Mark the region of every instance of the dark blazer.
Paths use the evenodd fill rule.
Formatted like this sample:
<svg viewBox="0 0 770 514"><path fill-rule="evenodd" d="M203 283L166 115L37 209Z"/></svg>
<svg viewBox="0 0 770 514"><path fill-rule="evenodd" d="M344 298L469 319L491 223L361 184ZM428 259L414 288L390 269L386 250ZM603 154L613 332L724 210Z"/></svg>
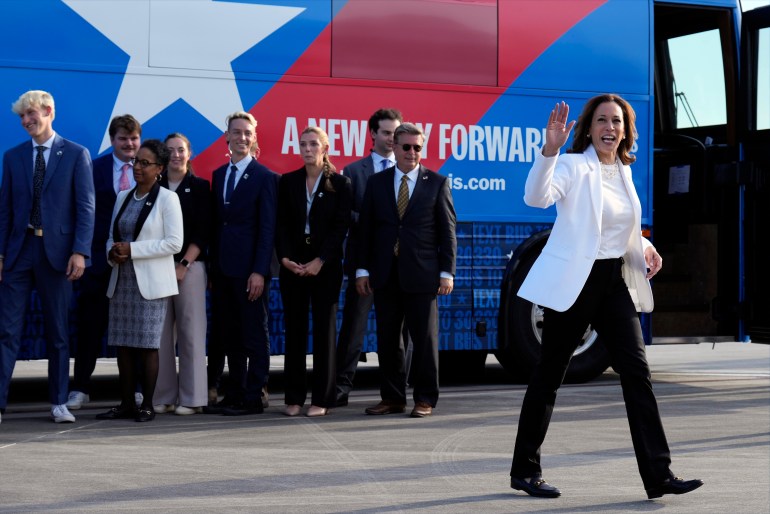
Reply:
<svg viewBox="0 0 770 514"><path fill-rule="evenodd" d="M114 161L113 154L109 153L93 161L93 179L95 195L95 209L94 232L91 254L91 273L100 273L110 269L107 262L106 255L104 250L111 231L111 220L117 196L115 192L113 179Z"/></svg>
<svg viewBox="0 0 770 514"><path fill-rule="evenodd" d="M275 233L278 175L256 161L252 160L239 181L228 206L224 205L224 180L229 163L215 170L212 177L213 234L210 252L212 263L211 272L233 278L246 278L254 272L269 278L274 245Z"/></svg>
<svg viewBox="0 0 770 514"><path fill-rule="evenodd" d="M184 239L181 251L174 256L175 261L179 261L185 254L189 245L193 243L199 247L202 253L196 259L203 262L207 261L207 250L211 236L211 209L212 205L210 182L187 172L175 192L179 198L183 215ZM162 187L169 188L168 172L164 171L159 182Z"/></svg>
<svg viewBox="0 0 770 514"><path fill-rule="evenodd" d="M326 262L342 261L342 245L350 222L351 200L351 184L348 178L335 173L326 178L322 175L319 180L316 196L312 204L309 215L311 242L310 246L314 254ZM284 256L295 262L304 251L305 244L306 204L306 171L304 167L298 170L286 174L281 177L278 190L278 218L276 234L276 251L279 262ZM335 191L328 191L325 186L328 180Z"/></svg>
<svg viewBox="0 0 770 514"><path fill-rule="evenodd" d="M440 272L455 274L457 243L455 233L456 217L448 179L420 165L416 184L403 218L399 220L394 186L395 166L369 177L360 216L361 239L359 268L368 270L371 287L375 289L384 285L388 278L393 260L393 251L396 240L400 238L398 265L401 290L412 293L435 293L439 287Z"/></svg>
<svg viewBox="0 0 770 514"><path fill-rule="evenodd" d="M357 268L358 252L360 244L359 225L359 218L368 179L375 174L374 167L374 161L370 155L350 164L343 169L343 175L350 178L353 198L352 201L351 218L351 222L345 249L345 256L344 269L346 274L350 275L354 275Z"/></svg>
<svg viewBox="0 0 770 514"><path fill-rule="evenodd" d="M88 258L92 255L91 246L94 228L94 186L92 178L92 163L88 150L81 146L56 135L51 148L43 185L41 200L42 227L44 231L43 243L46 255L52 267L64 273L72 253L80 253ZM3 175L0 190L0 255L4 255L4 270L12 270L21 250L30 218L33 193L33 143L30 140L7 151L3 158Z"/></svg>

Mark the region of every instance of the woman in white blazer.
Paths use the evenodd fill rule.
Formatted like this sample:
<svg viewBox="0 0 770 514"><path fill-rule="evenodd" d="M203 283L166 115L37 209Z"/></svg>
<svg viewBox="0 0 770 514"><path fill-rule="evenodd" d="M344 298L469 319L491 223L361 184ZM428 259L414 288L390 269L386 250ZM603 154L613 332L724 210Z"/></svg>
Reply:
<svg viewBox="0 0 770 514"><path fill-rule="evenodd" d="M531 169L526 182L524 199L528 206L546 208L556 204L557 216L549 239L518 292L519 296L544 307L541 358L532 375L522 406L510 475L512 488L540 497L559 497L561 491L543 480L540 462L540 449L546 434L557 394L572 356L589 324L598 332L610 355L613 369L619 374L640 475L649 498L690 492L704 484L699 480L681 480L670 471L670 454L651 384L651 377L637 311L650 312L654 306L649 281L662 267L662 259L650 242L641 236L641 206L633 184L629 165L636 159L631 153L636 132L634 111L628 102L616 95L604 94L588 100L578 120L567 123L569 108L563 101L551 111L546 131L546 142ZM575 132L572 146L566 155L558 155L574 126Z"/></svg>
<svg viewBox="0 0 770 514"><path fill-rule="evenodd" d="M149 421L155 418L152 401L157 378L159 361L158 352L169 297L178 294L178 289L173 256L180 251L183 241L183 218L179 199L176 193L160 187L158 180L169 159L169 150L161 141L152 139L141 144L133 165L136 188L118 193L113 215L111 235L107 243L108 262L113 267L107 294L110 299L109 314L108 345L116 346L122 400L120 405L98 415L98 419L133 418L137 421ZM137 380L137 361L141 366L141 381L144 400L137 410L134 401L134 393Z"/></svg>

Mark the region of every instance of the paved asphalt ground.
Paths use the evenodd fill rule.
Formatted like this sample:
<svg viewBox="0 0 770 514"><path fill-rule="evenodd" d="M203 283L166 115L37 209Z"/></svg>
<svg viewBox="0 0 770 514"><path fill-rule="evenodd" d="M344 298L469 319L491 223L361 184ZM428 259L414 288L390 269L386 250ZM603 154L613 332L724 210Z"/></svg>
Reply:
<svg viewBox="0 0 770 514"><path fill-rule="evenodd" d="M524 386L509 383L499 364L490 357L485 376L478 384L444 383L439 404L432 418L412 419L406 415L364 416L364 407L377 401L375 361L364 366L350 404L322 418L288 418L280 414L282 406L280 359L274 359L271 405L264 415L241 417L159 415L153 423L94 420L94 415L115 403L116 365L111 360L99 361L96 401L78 412L75 424L57 425L49 421L45 390L45 361L18 363L8 410L0 425L0 512L343 512L348 513L405 512L469 513L510 512L579 513L612 512L755 514L770 511L770 346L732 343L715 345L657 346L648 348L654 383L673 456L673 470L685 478L703 478L706 486L687 495L647 500L636 468L618 380L610 371L590 384L563 386L544 449L545 478L563 491L561 499L535 499L510 489L508 472Z"/></svg>

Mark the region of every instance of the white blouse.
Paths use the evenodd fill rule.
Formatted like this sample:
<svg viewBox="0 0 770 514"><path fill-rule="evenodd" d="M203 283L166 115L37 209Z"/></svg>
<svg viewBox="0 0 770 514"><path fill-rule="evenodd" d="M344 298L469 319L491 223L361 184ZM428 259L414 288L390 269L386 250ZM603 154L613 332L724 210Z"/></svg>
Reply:
<svg viewBox="0 0 770 514"><path fill-rule="evenodd" d="M597 259L608 259L621 257L626 254L632 232L634 228L634 214L630 199L621 175L617 162L610 165L601 164L602 184L602 216L600 244Z"/></svg>

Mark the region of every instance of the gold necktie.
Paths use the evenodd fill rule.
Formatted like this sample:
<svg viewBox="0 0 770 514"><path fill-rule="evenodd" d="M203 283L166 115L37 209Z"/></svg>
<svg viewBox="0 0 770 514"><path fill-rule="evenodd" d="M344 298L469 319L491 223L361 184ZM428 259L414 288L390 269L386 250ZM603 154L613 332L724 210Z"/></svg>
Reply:
<svg viewBox="0 0 770 514"><path fill-rule="evenodd" d="M398 194L397 201L397 207L400 220L403 217L409 200L408 183L408 177L405 175L403 175L401 181Z"/></svg>
<svg viewBox="0 0 770 514"><path fill-rule="evenodd" d="M408 184L407 181L408 179L406 175L403 175L401 181L398 194L397 201L397 207L399 219L402 219L408 204L409 198ZM398 238L394 247L394 255L397 256L399 255L399 241Z"/></svg>

